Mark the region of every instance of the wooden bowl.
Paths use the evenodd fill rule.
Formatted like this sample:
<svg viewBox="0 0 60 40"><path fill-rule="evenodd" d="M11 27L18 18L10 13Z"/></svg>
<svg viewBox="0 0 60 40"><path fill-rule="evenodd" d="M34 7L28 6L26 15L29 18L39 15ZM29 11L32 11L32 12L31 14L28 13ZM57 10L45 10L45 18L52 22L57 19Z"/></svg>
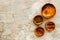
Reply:
<svg viewBox="0 0 60 40"><path fill-rule="evenodd" d="M49 22L46 22L45 26L46 30L51 31L53 31L55 28L55 23L51 21L47 21Z"/></svg>
<svg viewBox="0 0 60 40"><path fill-rule="evenodd" d="M43 17L40 15L36 15L33 19L33 23L37 25L39 25L43 23Z"/></svg>
<svg viewBox="0 0 60 40"><path fill-rule="evenodd" d="M42 8L41 12L43 16L44 17L48 19L53 17L56 13L56 9L54 5L49 3L45 4Z"/></svg>
<svg viewBox="0 0 60 40"><path fill-rule="evenodd" d="M39 37L43 36L45 32L43 28L41 27L37 27L34 31L35 35Z"/></svg>

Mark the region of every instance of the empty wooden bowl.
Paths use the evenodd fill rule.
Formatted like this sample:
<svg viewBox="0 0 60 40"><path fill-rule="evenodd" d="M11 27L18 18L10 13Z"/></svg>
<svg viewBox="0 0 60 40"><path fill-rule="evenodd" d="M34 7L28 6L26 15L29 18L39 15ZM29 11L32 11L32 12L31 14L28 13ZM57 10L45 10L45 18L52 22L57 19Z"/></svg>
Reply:
<svg viewBox="0 0 60 40"><path fill-rule="evenodd" d="M46 22L45 26L46 30L51 31L53 31L55 28L55 23L51 21L47 21L49 22Z"/></svg>
<svg viewBox="0 0 60 40"><path fill-rule="evenodd" d="M56 9L54 5L49 3L48 3L46 4L42 7L42 8L41 12L44 17L48 19L53 17L56 13Z"/></svg>
<svg viewBox="0 0 60 40"><path fill-rule="evenodd" d="M37 25L38 25L42 24L43 20L43 17L40 15L36 15L33 19L33 23Z"/></svg>
<svg viewBox="0 0 60 40"><path fill-rule="evenodd" d="M39 37L43 36L45 32L43 28L41 27L37 27L34 31L35 35Z"/></svg>

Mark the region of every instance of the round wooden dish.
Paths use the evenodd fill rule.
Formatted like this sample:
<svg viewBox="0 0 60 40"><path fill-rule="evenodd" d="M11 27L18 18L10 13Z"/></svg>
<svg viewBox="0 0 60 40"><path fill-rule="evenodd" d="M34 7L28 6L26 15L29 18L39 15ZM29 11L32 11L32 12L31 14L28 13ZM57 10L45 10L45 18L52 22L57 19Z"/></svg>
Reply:
<svg viewBox="0 0 60 40"><path fill-rule="evenodd" d="M39 37L43 36L45 31L44 30L42 27L37 27L34 31L35 35Z"/></svg>
<svg viewBox="0 0 60 40"><path fill-rule="evenodd" d="M55 23L51 21L47 21L49 22L46 22L45 26L46 30L50 31L49 32L54 30L55 28Z"/></svg>
<svg viewBox="0 0 60 40"><path fill-rule="evenodd" d="M40 15L36 15L33 19L33 23L37 25L38 25L42 24L43 20L43 17Z"/></svg>
<svg viewBox="0 0 60 40"><path fill-rule="evenodd" d="M42 8L41 12L44 17L48 19L53 17L56 13L56 9L54 5L49 3L48 3L46 4L42 7Z"/></svg>

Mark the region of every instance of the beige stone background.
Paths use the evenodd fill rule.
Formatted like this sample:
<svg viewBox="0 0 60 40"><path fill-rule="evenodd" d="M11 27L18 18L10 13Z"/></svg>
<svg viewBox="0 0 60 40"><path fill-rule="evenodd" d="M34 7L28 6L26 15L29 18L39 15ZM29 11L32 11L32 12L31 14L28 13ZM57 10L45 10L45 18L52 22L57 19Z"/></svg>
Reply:
<svg viewBox="0 0 60 40"><path fill-rule="evenodd" d="M59 5L60 1L60 0L0 0L0 40L60 40L60 3ZM45 30L45 33L44 36L40 37L36 37L34 34L33 30L34 30L36 26L33 24L32 19L34 16L35 15L39 14L40 12L41 14L41 7L45 4L47 3L52 3L56 8L56 14L53 18L49 19L48 20L44 19L44 22L41 26L45 29L45 25L44 27L45 22L49 21L50 20L54 21L56 23L56 27L54 31L50 32L49 32Z"/></svg>

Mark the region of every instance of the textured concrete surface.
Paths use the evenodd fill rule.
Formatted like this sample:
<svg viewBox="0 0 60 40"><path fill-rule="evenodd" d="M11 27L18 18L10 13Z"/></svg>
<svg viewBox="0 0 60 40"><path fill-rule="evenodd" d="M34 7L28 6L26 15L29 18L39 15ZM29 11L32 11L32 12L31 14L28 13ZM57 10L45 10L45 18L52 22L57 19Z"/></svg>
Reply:
<svg viewBox="0 0 60 40"><path fill-rule="evenodd" d="M60 0L0 0L0 40L60 40L60 3L59 5L60 1ZM48 22L46 21L51 20L55 22L56 23L56 27L54 31L50 32L47 32L45 29L45 33L44 36L40 37L36 37L34 34L33 30L34 30L36 26L33 24L32 19L34 16L35 15L39 14L40 12L41 14L41 7L45 4L47 3L52 3L56 8L56 15L52 18L47 20L45 19L44 23L42 25L41 26L45 28L44 24L45 24L45 22Z"/></svg>

